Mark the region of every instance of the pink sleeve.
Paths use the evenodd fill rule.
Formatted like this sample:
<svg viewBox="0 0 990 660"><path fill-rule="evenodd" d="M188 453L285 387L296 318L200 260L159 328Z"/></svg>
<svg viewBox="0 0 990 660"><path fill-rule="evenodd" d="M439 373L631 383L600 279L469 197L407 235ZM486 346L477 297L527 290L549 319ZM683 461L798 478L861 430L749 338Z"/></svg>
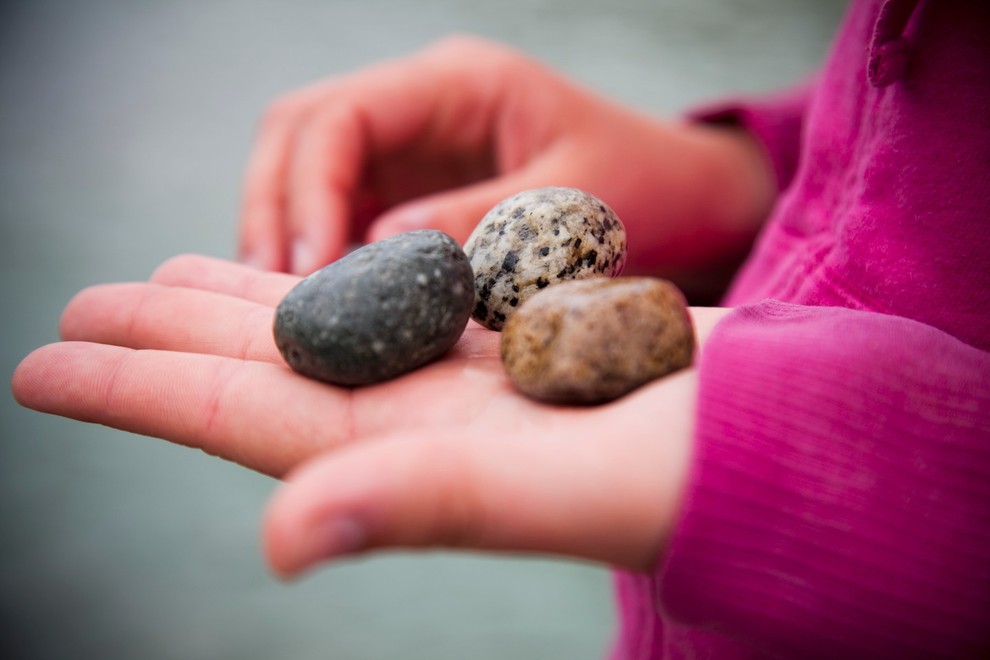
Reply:
<svg viewBox="0 0 990 660"><path fill-rule="evenodd" d="M837 308L812 308L770 301L737 309L716 328L701 360L696 456L679 527L658 574L662 607L668 617L683 625L718 632L743 644L791 657L877 657L990 656L990 355L931 327L904 318Z"/></svg>
<svg viewBox="0 0 990 660"><path fill-rule="evenodd" d="M815 87L815 80L809 80L804 83L784 91L760 98L732 99L722 101L714 105L699 108L689 113L689 118L696 121L714 124L740 126L753 135L762 146L775 172L778 191L786 189L792 180L798 166L805 111Z"/></svg>

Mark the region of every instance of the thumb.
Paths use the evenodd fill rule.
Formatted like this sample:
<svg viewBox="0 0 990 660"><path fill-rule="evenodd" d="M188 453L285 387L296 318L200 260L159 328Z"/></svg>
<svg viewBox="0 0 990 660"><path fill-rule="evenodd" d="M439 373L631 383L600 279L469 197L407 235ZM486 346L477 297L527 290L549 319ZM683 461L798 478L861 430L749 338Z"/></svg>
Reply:
<svg viewBox="0 0 990 660"><path fill-rule="evenodd" d="M549 162L539 164L535 163L525 169L454 189L436 193L401 204L382 214L368 229L368 241L378 240L400 233L417 229L435 229L445 232L463 245L474 229L489 210L501 201L523 190L552 185L567 185L554 175L554 169Z"/></svg>
<svg viewBox="0 0 990 660"><path fill-rule="evenodd" d="M535 552L574 556L640 569L650 567L661 544L672 507L665 481L654 463L621 438L598 437L594 443L574 437L552 442L530 437L525 442L500 438L477 440L467 437L406 437L377 439L318 457L299 470L275 494L266 513L263 532L266 555L275 573L290 578L323 561L385 547L444 547Z"/></svg>

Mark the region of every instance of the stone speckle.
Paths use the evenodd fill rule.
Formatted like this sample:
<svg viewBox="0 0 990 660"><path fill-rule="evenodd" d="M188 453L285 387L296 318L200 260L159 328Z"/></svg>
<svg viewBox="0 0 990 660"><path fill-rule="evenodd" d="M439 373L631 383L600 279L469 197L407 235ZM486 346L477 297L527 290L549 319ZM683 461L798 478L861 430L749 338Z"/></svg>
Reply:
<svg viewBox="0 0 990 660"><path fill-rule="evenodd" d="M466 242L465 250L474 270L476 301L472 316L479 323L493 330L501 330L507 320L526 299L540 290L560 282L604 275L612 278L622 272L626 255L626 235L622 223L606 205L594 196L573 188L552 187L525 191L501 202L488 212Z"/></svg>
<svg viewBox="0 0 990 660"><path fill-rule="evenodd" d="M554 403L577 404L603 403L615 399L650 381L690 365L694 350L694 331L682 294L668 281L650 278L629 277L612 279L601 278L564 283L532 297L507 322L501 336L501 356L511 381L518 390L535 399Z"/></svg>
<svg viewBox="0 0 990 660"><path fill-rule="evenodd" d="M382 382L419 367L443 355L456 343L467 323L474 301L473 274L465 253L453 239L439 231L421 230L401 234L363 247L305 278L283 298L276 311L274 330L275 342L289 366L303 375L339 385L352 386Z"/></svg>

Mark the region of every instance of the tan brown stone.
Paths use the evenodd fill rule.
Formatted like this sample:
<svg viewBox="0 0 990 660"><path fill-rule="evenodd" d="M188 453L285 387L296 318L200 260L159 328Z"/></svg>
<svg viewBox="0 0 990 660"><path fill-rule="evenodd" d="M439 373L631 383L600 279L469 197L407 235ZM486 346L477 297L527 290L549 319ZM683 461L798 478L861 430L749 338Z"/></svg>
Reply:
<svg viewBox="0 0 990 660"><path fill-rule="evenodd" d="M509 318L502 332L501 356L511 381L524 394L542 401L571 404L603 403L619 397L648 382L690 365L695 345L693 326L682 294L673 284L664 280L641 277L600 278L560 283L533 296Z"/></svg>

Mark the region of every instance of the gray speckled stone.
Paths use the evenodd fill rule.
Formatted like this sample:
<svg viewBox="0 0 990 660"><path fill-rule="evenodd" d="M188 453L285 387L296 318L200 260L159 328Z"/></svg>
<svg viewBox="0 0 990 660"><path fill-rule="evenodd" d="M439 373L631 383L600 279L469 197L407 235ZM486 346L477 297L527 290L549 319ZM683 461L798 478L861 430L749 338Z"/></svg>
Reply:
<svg viewBox="0 0 990 660"><path fill-rule="evenodd" d="M339 385L354 386L385 381L437 359L456 343L467 323L474 301L473 274L465 253L453 239L437 230L421 230L401 234L363 247L305 278L284 297L276 311L274 329L275 342L290 367L303 375Z"/></svg>
<svg viewBox="0 0 990 660"><path fill-rule="evenodd" d="M690 365L695 344L693 327L682 293L668 281L650 278L629 277L612 279L601 278L563 283L534 296L508 320L501 337L501 356L511 381L518 390L535 399L556 403L577 404L600 403L615 399L650 381Z"/></svg>
<svg viewBox="0 0 990 660"><path fill-rule="evenodd" d="M476 298L472 318L490 329L501 330L506 321L523 302L538 291L559 282L603 275L612 277L621 273L626 257L626 236L624 226L610 209L596 197L573 188L551 187L524 191L501 202L488 212L466 242L465 249L474 271Z"/></svg>

